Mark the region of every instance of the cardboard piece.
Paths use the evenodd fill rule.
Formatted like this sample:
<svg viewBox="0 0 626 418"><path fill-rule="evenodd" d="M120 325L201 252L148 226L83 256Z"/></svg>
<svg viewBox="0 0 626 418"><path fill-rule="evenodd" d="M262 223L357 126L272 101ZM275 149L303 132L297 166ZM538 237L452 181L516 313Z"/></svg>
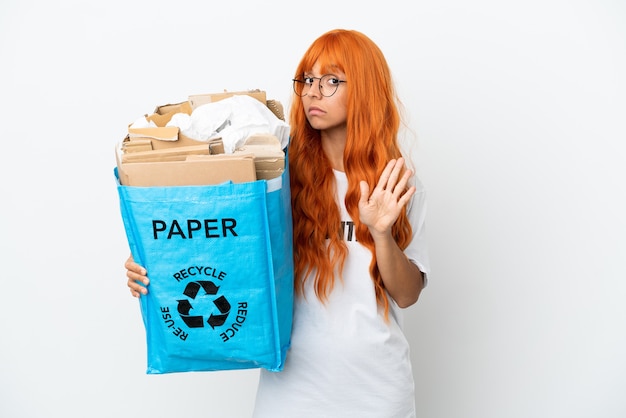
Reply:
<svg viewBox="0 0 626 418"><path fill-rule="evenodd" d="M190 115L192 112L191 105L188 100L187 101L174 104L169 104L158 106L150 116L146 115L147 120L155 123L159 127L164 127L170 120L172 116L177 113L185 113Z"/></svg>
<svg viewBox="0 0 626 418"><path fill-rule="evenodd" d="M177 141L179 136L179 127L158 127L136 128L128 128L129 134L128 133L129 138L135 138L154 139L162 141Z"/></svg>
<svg viewBox="0 0 626 418"><path fill-rule="evenodd" d="M148 151L152 150L152 142L150 139L146 139L138 138L140 139L129 140L122 143L124 153L140 152L144 151Z"/></svg>
<svg viewBox="0 0 626 418"><path fill-rule="evenodd" d="M234 152L239 155L246 154L254 155L256 173L257 179L269 179L277 177L281 175L284 169L285 163L285 154L281 147L280 141L275 136L268 134L254 134L247 139L244 145Z"/></svg>
<svg viewBox="0 0 626 418"><path fill-rule="evenodd" d="M153 150L128 153L123 153L121 159L122 163L137 163L150 162L173 161L184 161L190 155L210 155L210 152L208 144L203 145L180 147L158 150Z"/></svg>
<svg viewBox="0 0 626 418"><path fill-rule="evenodd" d="M213 185L229 181L236 183L256 181L256 173L253 156L249 155L222 154L218 155L188 155L181 159L167 161L133 162L122 162L122 151L120 147L116 152L119 178L121 185L146 187L153 186Z"/></svg>
<svg viewBox="0 0 626 418"><path fill-rule="evenodd" d="M285 163L285 156L278 139L272 135L254 135L249 138L244 146L238 149L232 154L224 154L222 141L214 141L213 148L208 144L142 151L127 152L125 145L135 141L129 141L121 144L117 153L119 175L121 184L135 186L162 186L208 184L216 184L228 180L236 182L275 178L283 174ZM200 162L205 165L190 165L186 171L184 163ZM179 163L174 165L167 164Z"/></svg>

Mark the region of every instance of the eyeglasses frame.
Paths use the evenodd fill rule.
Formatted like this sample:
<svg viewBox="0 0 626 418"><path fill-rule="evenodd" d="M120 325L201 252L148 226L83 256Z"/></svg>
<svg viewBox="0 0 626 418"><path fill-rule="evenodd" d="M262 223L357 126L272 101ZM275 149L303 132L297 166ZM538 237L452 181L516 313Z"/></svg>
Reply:
<svg viewBox="0 0 626 418"><path fill-rule="evenodd" d="M324 97L332 97L337 91L341 83L347 83L347 80L341 80L335 77L339 83L336 87L332 94L328 95L328 96L324 94L322 89L321 80L325 77L329 76L333 76L333 74L325 74L320 77L316 77L308 76L304 78L309 78L314 80L318 80L318 87L320 94ZM306 81L297 79L292 79L293 83L293 89L295 94L300 97L304 97L308 95L308 92L302 95L298 93L295 87L297 83L303 83L306 87ZM311 84L312 89L313 84Z"/></svg>

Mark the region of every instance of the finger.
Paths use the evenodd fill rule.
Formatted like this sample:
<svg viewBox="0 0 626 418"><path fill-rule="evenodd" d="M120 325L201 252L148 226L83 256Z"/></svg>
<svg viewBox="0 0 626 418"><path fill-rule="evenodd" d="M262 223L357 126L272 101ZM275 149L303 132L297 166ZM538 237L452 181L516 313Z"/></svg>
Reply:
<svg viewBox="0 0 626 418"><path fill-rule="evenodd" d="M131 270L127 270L126 274L129 281L137 282L142 284L145 286L149 285L150 282L148 277L140 273L137 273Z"/></svg>
<svg viewBox="0 0 626 418"><path fill-rule="evenodd" d="M400 159L396 160L389 177L387 187L393 191L396 186L402 170L404 166L404 162L403 158L398 158Z"/></svg>
<svg viewBox="0 0 626 418"><path fill-rule="evenodd" d="M146 269L142 266L134 262L131 255L131 257L125 262L125 265L124 265L127 270L143 276L147 276L147 272Z"/></svg>
<svg viewBox="0 0 626 418"><path fill-rule="evenodd" d="M395 186L395 187L393 191L394 197L399 198L406 191L409 180L413 173L411 170L406 170L400 179Z"/></svg>
<svg viewBox="0 0 626 418"><path fill-rule="evenodd" d="M392 172L394 168L396 162L397 161L393 159L388 162L379 179L378 183L376 187L380 190L384 190L387 188L389 179Z"/></svg>
<svg viewBox="0 0 626 418"><path fill-rule="evenodd" d="M416 191L416 187L415 186L411 186L400 198L398 201L398 206L402 207L408 203L413 195L414 195Z"/></svg>
<svg viewBox="0 0 626 418"><path fill-rule="evenodd" d="M131 295L134 297L138 298L142 296L147 294L147 289L143 288L139 290L140 291L134 289L130 289Z"/></svg>
<svg viewBox="0 0 626 418"><path fill-rule="evenodd" d="M147 288L142 285L141 284L134 280L129 278L127 282L127 284L132 294L137 297L141 294L147 294L148 292Z"/></svg>
<svg viewBox="0 0 626 418"><path fill-rule="evenodd" d="M360 194L359 205L367 205L369 200L370 195L369 194L369 185L364 181L360 181Z"/></svg>

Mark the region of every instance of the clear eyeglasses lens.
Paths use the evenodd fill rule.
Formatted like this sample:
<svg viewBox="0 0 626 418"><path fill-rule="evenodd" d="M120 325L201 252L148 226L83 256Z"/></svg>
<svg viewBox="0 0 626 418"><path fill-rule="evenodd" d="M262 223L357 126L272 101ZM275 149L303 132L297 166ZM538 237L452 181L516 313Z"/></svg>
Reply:
<svg viewBox="0 0 626 418"><path fill-rule="evenodd" d="M294 92L299 96L306 96L315 82L315 80L319 80L319 92L325 97L330 97L337 91L338 87L345 80L339 80L335 75L325 75L320 78L316 77L304 77L300 79L294 79L293 84Z"/></svg>

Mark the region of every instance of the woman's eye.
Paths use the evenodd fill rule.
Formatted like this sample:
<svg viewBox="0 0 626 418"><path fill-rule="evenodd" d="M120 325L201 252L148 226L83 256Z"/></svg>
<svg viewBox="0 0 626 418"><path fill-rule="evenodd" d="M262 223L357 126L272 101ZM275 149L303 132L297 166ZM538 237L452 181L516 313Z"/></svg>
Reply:
<svg viewBox="0 0 626 418"><path fill-rule="evenodd" d="M314 80L312 77L304 77L304 80L305 84L313 84Z"/></svg>

